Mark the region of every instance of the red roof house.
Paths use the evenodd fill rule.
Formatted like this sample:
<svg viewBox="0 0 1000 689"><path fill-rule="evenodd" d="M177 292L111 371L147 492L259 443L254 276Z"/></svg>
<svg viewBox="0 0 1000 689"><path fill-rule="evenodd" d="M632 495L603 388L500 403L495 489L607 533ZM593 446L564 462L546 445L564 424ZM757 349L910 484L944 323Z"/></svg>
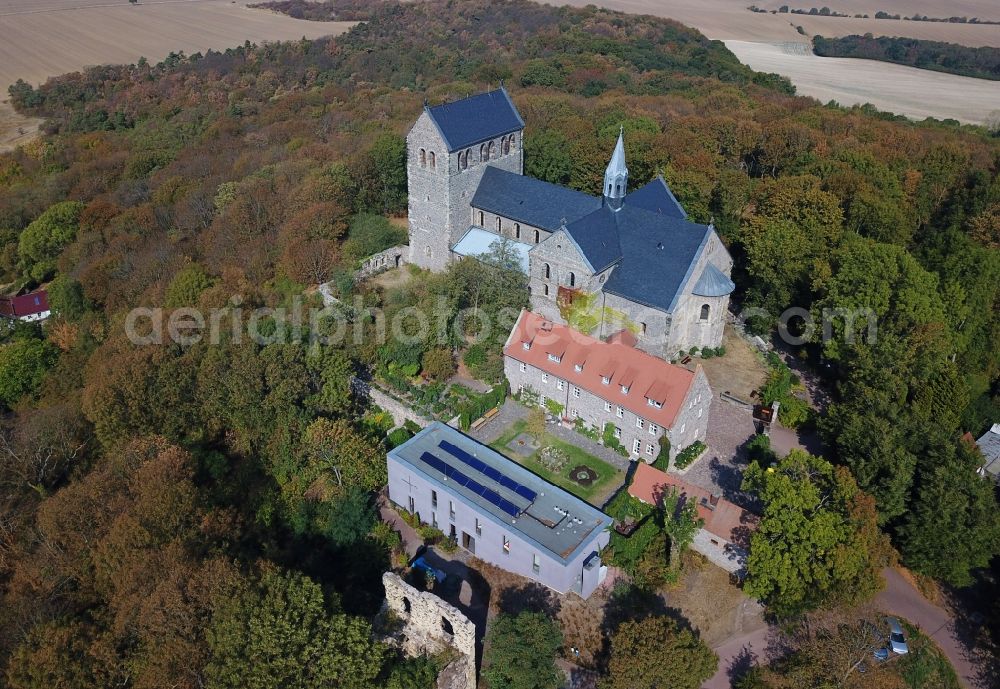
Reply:
<svg viewBox="0 0 1000 689"><path fill-rule="evenodd" d="M47 298L47 293L44 289L39 291L15 297L0 297L0 315L13 319L31 321L44 319L51 313Z"/></svg>
<svg viewBox="0 0 1000 689"><path fill-rule="evenodd" d="M660 505L664 496L675 489L683 500L696 502L699 517L704 520L701 534L696 537L692 547L717 564L731 571L736 571L742 566L749 544L751 532L757 527L759 517L697 485L643 463L639 463L628 491L630 495L647 504Z"/></svg>

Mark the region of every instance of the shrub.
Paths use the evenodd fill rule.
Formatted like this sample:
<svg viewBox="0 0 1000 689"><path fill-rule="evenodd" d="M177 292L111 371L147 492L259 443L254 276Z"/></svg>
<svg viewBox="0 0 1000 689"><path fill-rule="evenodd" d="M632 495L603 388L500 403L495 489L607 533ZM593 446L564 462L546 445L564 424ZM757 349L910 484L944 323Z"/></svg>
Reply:
<svg viewBox="0 0 1000 689"><path fill-rule="evenodd" d="M699 352L699 348L696 346L694 347L693 347L688 351L689 355L695 355Z"/></svg>
<svg viewBox="0 0 1000 689"><path fill-rule="evenodd" d="M387 440L390 448L396 448L404 443L412 437L412 433L405 427L401 427L394 430L389 433Z"/></svg>
<svg viewBox="0 0 1000 689"><path fill-rule="evenodd" d="M481 343L477 343L470 347L462 359L468 368L475 369L482 365L486 360L486 347Z"/></svg>
<svg viewBox="0 0 1000 689"><path fill-rule="evenodd" d="M602 436L603 444L607 447L617 452L624 457L628 456L627 450L614 435L615 426L611 421L605 424Z"/></svg>
<svg viewBox="0 0 1000 689"><path fill-rule="evenodd" d="M422 371L425 376L434 380L446 380L456 373L456 368L452 354L450 349L446 347L437 347L429 350L424 353L422 359Z"/></svg>
<svg viewBox="0 0 1000 689"><path fill-rule="evenodd" d="M791 428L797 428L809 421L811 409L805 400L795 396L789 395L781 400L778 412L779 420L782 425Z"/></svg>
<svg viewBox="0 0 1000 689"><path fill-rule="evenodd" d="M552 415L557 417L561 415L565 407L560 403L554 400L550 399L546 399L545 404L546 407Z"/></svg>
<svg viewBox="0 0 1000 689"><path fill-rule="evenodd" d="M776 461L776 456L770 445L770 439L767 435L762 434L754 436L746 445L749 462L757 462L765 468Z"/></svg>
<svg viewBox="0 0 1000 689"><path fill-rule="evenodd" d="M403 427L407 430L413 435L417 434L422 429L418 424L413 421L408 419L404 422Z"/></svg>
<svg viewBox="0 0 1000 689"><path fill-rule="evenodd" d="M701 441L696 441L690 445L679 453L676 458L674 464L677 469L683 469L690 465L706 449L706 445Z"/></svg>
<svg viewBox="0 0 1000 689"><path fill-rule="evenodd" d="M666 435L662 435L658 440L659 452L653 463L654 467L663 471L667 471L669 467L669 460L671 444L669 439Z"/></svg>

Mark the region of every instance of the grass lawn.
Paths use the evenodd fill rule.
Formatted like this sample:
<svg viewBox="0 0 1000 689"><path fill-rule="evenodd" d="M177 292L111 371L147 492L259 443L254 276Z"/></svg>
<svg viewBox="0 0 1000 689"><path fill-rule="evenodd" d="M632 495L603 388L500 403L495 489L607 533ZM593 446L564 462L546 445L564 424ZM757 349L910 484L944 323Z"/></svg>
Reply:
<svg viewBox="0 0 1000 689"><path fill-rule="evenodd" d="M951 664L934 642L907 622L903 621L910 653L898 659L898 672L910 689L960 689L961 685Z"/></svg>
<svg viewBox="0 0 1000 689"><path fill-rule="evenodd" d="M537 459L537 452L527 457L510 450L506 445L524 430L525 423L521 419L512 425L491 447L546 480L591 503L600 506L615 488L624 481L624 472L600 459L589 454L577 447L549 434L545 434L541 440L542 446L550 445L561 449L566 452L569 458L564 467L557 473L552 472ZM597 472L598 478L589 486L583 486L569 478L570 471L581 465L585 465Z"/></svg>

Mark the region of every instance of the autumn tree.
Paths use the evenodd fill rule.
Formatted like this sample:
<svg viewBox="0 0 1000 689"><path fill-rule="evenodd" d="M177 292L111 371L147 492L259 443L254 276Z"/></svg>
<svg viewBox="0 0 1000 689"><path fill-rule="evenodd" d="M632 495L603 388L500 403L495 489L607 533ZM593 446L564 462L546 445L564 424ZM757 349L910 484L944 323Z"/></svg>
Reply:
<svg viewBox="0 0 1000 689"><path fill-rule="evenodd" d="M611 637L611 647L607 675L601 683L601 689L634 689L638 687L696 689L716 673L718 657L690 628L682 627L673 619L663 616L651 616L638 621L624 621Z"/></svg>

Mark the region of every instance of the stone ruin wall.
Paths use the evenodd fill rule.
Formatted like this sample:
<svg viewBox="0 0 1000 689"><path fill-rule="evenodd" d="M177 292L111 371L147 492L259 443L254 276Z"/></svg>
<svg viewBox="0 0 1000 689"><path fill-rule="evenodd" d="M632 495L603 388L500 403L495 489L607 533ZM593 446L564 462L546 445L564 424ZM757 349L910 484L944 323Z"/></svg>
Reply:
<svg viewBox="0 0 1000 689"><path fill-rule="evenodd" d="M451 648L458 652L459 657L442 670L437 680L437 689L476 689L476 636L475 625L459 610L430 592L420 591L407 583L395 573L387 572L382 575L387 598L384 605L402 622L402 628L395 638L408 657L424 654L433 655ZM447 633L443 620L447 621L453 633Z"/></svg>

